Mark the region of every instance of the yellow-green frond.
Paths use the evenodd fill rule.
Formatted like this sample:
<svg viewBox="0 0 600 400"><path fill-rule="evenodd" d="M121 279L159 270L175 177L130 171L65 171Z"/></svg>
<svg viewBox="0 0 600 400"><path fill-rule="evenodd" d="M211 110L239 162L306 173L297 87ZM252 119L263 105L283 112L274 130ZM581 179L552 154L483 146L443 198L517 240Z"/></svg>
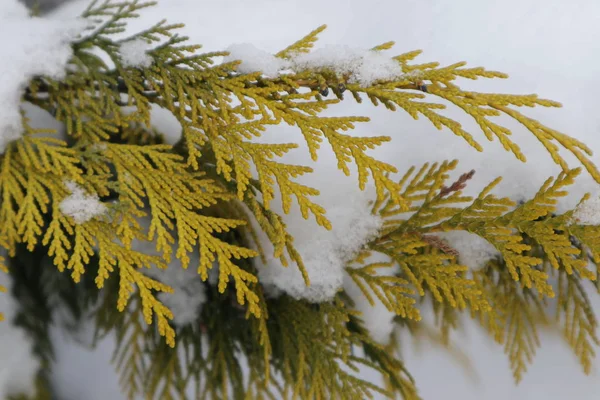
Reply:
<svg viewBox="0 0 600 400"><path fill-rule="evenodd" d="M312 31L307 35L301 39L276 54L276 57L283 58L287 58L293 55L309 52L312 48L314 44L318 39L318 35L327 28L327 25L321 25L321 26Z"/></svg>

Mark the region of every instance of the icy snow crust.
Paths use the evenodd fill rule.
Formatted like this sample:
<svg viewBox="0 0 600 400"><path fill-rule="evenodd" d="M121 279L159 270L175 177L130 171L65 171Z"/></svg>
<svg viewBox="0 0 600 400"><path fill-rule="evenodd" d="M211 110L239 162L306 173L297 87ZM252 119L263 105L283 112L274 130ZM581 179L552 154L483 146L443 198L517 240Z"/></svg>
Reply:
<svg viewBox="0 0 600 400"><path fill-rule="evenodd" d="M223 62L242 61L237 70L245 74L259 72L267 76L274 77L289 70L300 72L306 70L326 70L333 71L340 75L347 75L350 82L357 82L364 86L369 86L375 81L396 79L404 75L400 65L395 60L377 51L358 49L342 45L328 45L323 48L314 50L310 53L299 54L287 59L278 58L273 55L250 44L236 44L228 47L227 50L230 54L225 58Z"/></svg>

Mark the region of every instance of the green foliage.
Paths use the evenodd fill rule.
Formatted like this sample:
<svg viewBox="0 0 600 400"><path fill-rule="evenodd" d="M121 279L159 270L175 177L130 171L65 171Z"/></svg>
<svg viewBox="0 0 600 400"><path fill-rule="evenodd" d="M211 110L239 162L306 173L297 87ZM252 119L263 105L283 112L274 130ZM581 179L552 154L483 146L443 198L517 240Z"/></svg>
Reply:
<svg viewBox="0 0 600 400"><path fill-rule="evenodd" d="M585 286L596 279L600 257L600 227L573 222L573 211L557 215L556 204L581 171L569 167L559 151L569 150L599 183L600 174L589 158L592 152L583 144L519 113L518 107L558 107L558 103L532 96L463 92L456 83L459 79L506 78L504 74L458 63L443 68L436 63L412 64L416 51L394 57L404 73L395 79L361 86L348 75L329 70L304 70L274 77L238 73L239 62L217 64L214 59L226 53L202 53L174 31L181 26L160 22L146 30L119 40L128 20L153 3L137 1L94 1L82 15L94 25L74 43L69 72L62 82L36 76L24 92L22 100L46 110L65 126L69 143L48 135L51 131L33 129L23 114L24 135L0 156L0 244L8 252L16 299L29 305L14 321L32 333L44 366L51 365L52 345L47 338L53 307L65 303L77 322L86 322L91 309L98 339L115 332L118 344L114 359L127 399L142 395L150 399L218 398L249 399L366 399L376 394L418 400L416 385L402 361L395 340L386 347L374 342L349 297L341 292L330 302L314 304L284 296L267 297L252 261L264 256L253 221L273 244L273 257L289 268L299 268L308 286L311 280L282 217L270 207L278 196L285 214L297 203L305 219L312 218L324 229L332 228L325 209L317 203L319 191L296 181L313 170L308 166L284 164L280 158L299 144L257 143L255 139L271 125L285 124L301 130L312 159L317 162L321 143L328 142L343 173L357 169L360 190L371 184L377 189L372 211L385 222L382 229L347 266L346 271L372 305L379 302L396 315L397 328L416 335L427 300L432 303L441 342L448 344L450 332L459 326L463 309L506 349L515 378L519 382L539 345L539 330L553 323L559 327L588 374L598 343L597 324ZM415 118L423 116L436 127L448 129L481 152L483 146L457 122L443 115L436 97L452 103L474 118L488 140L496 139L519 159L526 160L523 152L511 139L509 130L493 121L493 117L505 114L527 127L564 171L547 181L533 198L519 204L493 194L498 178L473 198L462 193L474 171L449 181L458 161L424 164L395 179L396 168L369 155L370 150L392 140L388 137L358 137L347 133L365 117L323 117L320 112L341 101L348 92L360 103L364 98L393 111L400 108ZM166 269L174 257L207 281L215 262L219 267L216 286L204 281L208 298L196 322L174 327L172 312L158 297L174 289L142 272L146 269ZM477 272L459 263L460 253L437 235L450 231L466 231L487 240L501 254ZM61 211L61 202L70 194L65 182L73 182L105 202L108 213L81 223ZM151 109L158 107L168 110L182 124L181 140L173 146L164 144L151 126ZM152 44L150 67L124 65L120 45L134 38ZM275 55L283 60L310 51L324 25ZM367 368L379 372L386 382L382 386L360 379L358 370ZM133 249L136 241L151 241L155 255ZM390 262L368 262L370 254L386 255ZM394 45L390 41L371 50L386 51ZM199 262L192 265L190 254L199 251ZM145 216L151 221L146 229L138 222ZM44 375L38 397L44 399ZM325 89L336 97L324 100Z"/></svg>

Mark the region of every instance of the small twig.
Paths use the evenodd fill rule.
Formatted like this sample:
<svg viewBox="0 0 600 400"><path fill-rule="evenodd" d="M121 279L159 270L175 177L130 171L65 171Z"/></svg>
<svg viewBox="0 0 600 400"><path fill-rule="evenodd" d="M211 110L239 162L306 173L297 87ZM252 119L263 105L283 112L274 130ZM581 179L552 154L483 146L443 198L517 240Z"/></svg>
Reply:
<svg viewBox="0 0 600 400"><path fill-rule="evenodd" d="M448 187L444 186L441 187L439 194L440 197L444 197L450 194L464 189L466 186L467 181L471 179L475 175L475 170L471 170L470 172L462 174L457 180Z"/></svg>
<svg viewBox="0 0 600 400"><path fill-rule="evenodd" d="M402 234L403 235L412 236L416 236L420 240L424 242L430 246L436 248L440 250L444 253L455 257L459 257L459 252L451 246L443 239L438 236L433 235L429 234L425 234L415 231L409 231ZM383 242L391 238L391 236L395 234L395 232L390 232L390 233L378 239L378 243Z"/></svg>
<svg viewBox="0 0 600 400"><path fill-rule="evenodd" d="M437 236L431 235L420 235L422 240L431 246L436 248L447 254L457 257L459 256L459 252L448 244L446 241Z"/></svg>

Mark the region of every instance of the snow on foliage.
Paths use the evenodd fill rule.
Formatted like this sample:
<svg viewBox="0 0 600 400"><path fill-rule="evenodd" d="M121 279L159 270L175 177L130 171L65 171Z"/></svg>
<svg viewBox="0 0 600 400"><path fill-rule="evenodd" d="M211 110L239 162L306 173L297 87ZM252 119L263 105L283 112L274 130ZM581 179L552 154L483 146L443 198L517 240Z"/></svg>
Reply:
<svg viewBox="0 0 600 400"><path fill-rule="evenodd" d="M196 267L200 262L200 258L198 250L188 254L190 261L188 269L183 269L180 259L173 257L166 270L155 268L144 270L145 274L173 288L173 293L160 293L158 296L160 301L171 310L174 315L173 323L177 325L182 326L196 321L207 298L204 283L199 275ZM131 249L149 255L160 256L161 254L156 249L154 242L139 240L132 240ZM141 227L147 232L151 222L149 217L138 218ZM211 270L211 272L218 269L216 261Z"/></svg>
<svg viewBox="0 0 600 400"><path fill-rule="evenodd" d="M270 76L274 76L278 75L280 71L289 67L289 63L285 59L278 58L271 54L258 48L251 44L243 43L245 44L233 44L225 50L230 53L222 60L226 63L237 61L242 61L238 68L238 71L243 74L247 74L257 72L261 72L265 75Z"/></svg>
<svg viewBox="0 0 600 400"><path fill-rule="evenodd" d="M259 234L268 262L263 265L257 260L260 282L266 286L272 286L271 295L281 291L297 299L305 299L315 303L331 300L338 291L342 288L346 265L367 242L375 236L381 227L382 221L378 216L371 214L370 200L374 199L374 190L359 191L352 177L347 177L338 171L329 168L325 160L314 165L315 171L310 177L310 184L321 192L315 201L327 210L326 216L333 226L329 231L317 225L314 220L305 220L296 206L287 216L279 208L278 203L274 202L271 208L281 214L289 232L294 238L293 244L300 254L310 280L310 286L306 285L299 269L296 265L282 266L280 261L272 257L272 246L264 234Z"/></svg>
<svg viewBox="0 0 600 400"><path fill-rule="evenodd" d="M600 225L600 194L596 194L596 195L589 198L580 204L575 210L572 216L572 222L584 225Z"/></svg>
<svg viewBox="0 0 600 400"><path fill-rule="evenodd" d="M395 60L376 51L358 49L342 45L328 45L323 48L315 50L310 53L299 55L293 58L294 69L302 71L306 69L315 70L325 69L334 71L339 75L349 75L351 82L356 82L366 87L379 80L390 80L400 77L403 73L399 63Z"/></svg>
<svg viewBox="0 0 600 400"><path fill-rule="evenodd" d="M250 44L235 44L226 49L230 54L224 58L224 62L241 61L238 71L243 74L261 72L265 75L273 77L290 69L297 72L308 70L320 70L324 69L333 71L340 75L345 75L349 77L349 81L359 83L363 86L368 86L378 80L391 80L403 75L402 69L397 61L377 51L359 49L341 45L329 45L306 54L300 54L292 57L288 60L277 57Z"/></svg>
<svg viewBox="0 0 600 400"><path fill-rule="evenodd" d="M173 114L166 109L153 104L151 107L151 124L163 137L166 144L174 145L181 139L182 133L182 128L181 124Z"/></svg>
<svg viewBox="0 0 600 400"><path fill-rule="evenodd" d="M174 293L160 293L158 297L160 301L172 311L174 315L173 323L177 325L182 326L193 322L197 320L204 304L207 298L205 291L205 287L194 265L199 265L199 257L197 253L190 256L191 264L189 268L183 269L179 260L175 259L169 264L169 268L165 270L157 269L152 269L144 273L155 279L173 288Z"/></svg>
<svg viewBox="0 0 600 400"><path fill-rule="evenodd" d="M370 304L363 292L347 273L345 274L343 284L344 290L354 303L354 308L361 313L360 317L368 328L371 336L374 340L383 345L388 345L395 326L394 320L396 313L387 309L377 296L373 295L374 306ZM391 263L390 257L378 252L372 252L364 261L364 265L379 263ZM401 271L399 266L392 263L392 266L378 269L379 276L393 276Z"/></svg>
<svg viewBox="0 0 600 400"><path fill-rule="evenodd" d="M478 270L484 267L487 262L500 254L494 246L480 236L464 231L450 231L446 232L436 233L436 235L447 242L452 248L458 252L458 260L460 264L468 267L473 270Z"/></svg>
<svg viewBox="0 0 600 400"><path fill-rule="evenodd" d="M62 213L73 218L78 225L86 222L97 216L103 215L107 212L107 208L105 204L101 202L96 194L87 194L84 189L72 181L69 181L64 184L71 193L71 194L63 199L59 206Z"/></svg>
<svg viewBox="0 0 600 400"><path fill-rule="evenodd" d="M0 4L0 56L3 61L0 64L0 153L4 152L8 143L22 136L23 128L21 124L20 105L20 100L23 89L34 76L42 75L57 79L63 78L65 72L65 68L72 54L70 43L84 27L83 22L76 18L48 20L40 18L32 18L25 6L16 0L2 0Z"/></svg>
<svg viewBox="0 0 600 400"><path fill-rule="evenodd" d="M121 61L125 67L138 67L147 68L152 64L153 58L146 52L152 48L147 41L141 38L127 41L120 45L120 49Z"/></svg>

